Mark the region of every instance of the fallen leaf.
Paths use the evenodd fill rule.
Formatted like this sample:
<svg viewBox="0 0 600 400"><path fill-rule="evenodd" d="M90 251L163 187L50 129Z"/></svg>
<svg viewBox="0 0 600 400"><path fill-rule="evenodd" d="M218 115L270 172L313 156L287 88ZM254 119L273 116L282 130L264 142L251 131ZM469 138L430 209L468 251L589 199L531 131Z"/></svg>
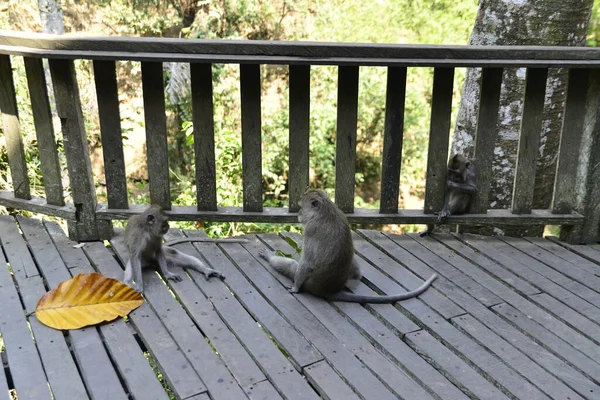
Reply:
<svg viewBox="0 0 600 400"><path fill-rule="evenodd" d="M81 248L86 244L84 243L80 243L76 245L73 245L73 248Z"/></svg>
<svg viewBox="0 0 600 400"><path fill-rule="evenodd" d="M138 307L143 303L143 298L137 291L118 280L106 277L98 273L77 274L73 279L62 282L54 289L42 296L37 304L35 313L39 321L50 327L63 330L70 329L76 329L106 321L110 321L120 316L125 316Z"/></svg>

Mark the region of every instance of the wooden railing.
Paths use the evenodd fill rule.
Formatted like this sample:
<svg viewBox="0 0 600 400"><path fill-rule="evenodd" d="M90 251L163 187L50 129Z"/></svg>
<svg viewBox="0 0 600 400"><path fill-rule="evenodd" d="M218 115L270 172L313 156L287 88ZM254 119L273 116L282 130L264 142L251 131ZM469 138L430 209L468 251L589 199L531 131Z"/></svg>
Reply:
<svg viewBox="0 0 600 400"><path fill-rule="evenodd" d="M191 40L145 38L53 36L0 31L0 102L14 190L0 192L0 205L67 218L72 239L93 240L111 236L111 220L128 218L143 208L128 203L115 70L115 60L141 60L151 201L166 208L174 220L296 222L297 201L309 182L309 147L310 65L337 65L339 70L335 201L354 223L430 224L443 204L449 137L454 67L482 67L482 85L475 145L479 192L470 215L450 217L453 224L473 224L562 225L573 242L597 241L600 216L600 168L593 168L600 163L600 120L596 114L600 103L600 48L425 46L288 42ZM289 208L264 208L262 198L261 149L261 100L260 63L289 65ZM243 207L222 207L217 205L211 68L213 63L240 63L243 181ZM197 206L171 206L162 61L191 62L191 86L195 143ZM359 66L388 66L380 210L354 209ZM435 67L424 211L398 209L406 77L408 66ZM502 73L504 67L528 67L512 205L508 210L487 210ZM552 209L531 209L547 73L549 67L569 68L569 80ZM97 205L73 59L93 59L103 148L108 203ZM18 117L9 55L24 57L44 180L46 199L31 198ZM49 60L57 111L61 119L73 204L65 204L42 60ZM583 181L587 191L575 212L575 177Z"/></svg>

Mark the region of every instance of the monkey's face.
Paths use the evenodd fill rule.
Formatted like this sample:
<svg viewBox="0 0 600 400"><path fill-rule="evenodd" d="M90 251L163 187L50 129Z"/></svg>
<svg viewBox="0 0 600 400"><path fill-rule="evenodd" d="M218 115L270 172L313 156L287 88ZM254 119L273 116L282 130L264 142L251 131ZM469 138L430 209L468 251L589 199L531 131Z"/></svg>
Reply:
<svg viewBox="0 0 600 400"><path fill-rule="evenodd" d="M169 224L168 219L164 214L160 213L152 213L147 216L146 224L151 232L158 236L162 236L166 234L170 228Z"/></svg>

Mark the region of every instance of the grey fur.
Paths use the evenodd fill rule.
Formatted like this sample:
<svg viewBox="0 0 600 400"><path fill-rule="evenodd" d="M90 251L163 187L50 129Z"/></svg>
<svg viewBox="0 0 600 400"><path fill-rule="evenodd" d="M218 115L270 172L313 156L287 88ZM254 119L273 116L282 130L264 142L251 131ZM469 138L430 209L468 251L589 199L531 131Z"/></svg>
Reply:
<svg viewBox="0 0 600 400"><path fill-rule="evenodd" d="M471 202L477 190L475 183L476 177L471 161L460 154L456 154L450 160L448 166L446 191L444 205L442 211L437 213L437 224L443 224L450 215L458 215L468 213L470 208ZM428 224L426 230L420 233L421 237L428 235L434 231L434 224Z"/></svg>
<svg viewBox="0 0 600 400"><path fill-rule="evenodd" d="M259 251L260 256L269 262L272 267L293 280L293 285L288 291L295 293L304 290L317 296L332 300L359 303L390 303L414 297L426 290L436 278L436 274L432 275L424 284L414 291L390 296L365 296L342 291L349 279L361 279L360 269L354 258L354 247L350 227L345 216L322 190L308 190L302 197L299 203L300 209L298 213L299 222L303 224L304 243L300 261L278 256L264 248Z"/></svg>
<svg viewBox="0 0 600 400"><path fill-rule="evenodd" d="M164 243L165 246L171 246L182 243L192 242L196 242L223 243L248 243L248 240L244 239L238 239L234 238L228 239L224 239L202 238L178 238L180 239L175 239Z"/></svg>
<svg viewBox="0 0 600 400"><path fill-rule="evenodd" d="M223 274L206 266L203 262L176 249L165 246L162 242L164 235L169 231L169 224L168 219L159 206L152 205L141 214L131 217L126 225L124 238L126 246L129 252L129 260L126 266L124 277L124 282L143 294L142 268L159 266L158 267L164 279L179 282L183 279L178 275L170 271L169 267L180 267L193 269L205 275L206 279L215 276L225 279Z"/></svg>

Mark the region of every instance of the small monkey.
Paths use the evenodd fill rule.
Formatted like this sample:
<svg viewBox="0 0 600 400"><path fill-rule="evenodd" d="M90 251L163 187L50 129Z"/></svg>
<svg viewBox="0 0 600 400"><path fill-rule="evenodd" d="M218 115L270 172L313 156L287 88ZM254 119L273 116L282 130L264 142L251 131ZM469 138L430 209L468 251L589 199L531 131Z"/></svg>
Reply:
<svg viewBox="0 0 600 400"><path fill-rule="evenodd" d="M425 283L415 290L405 293L387 296L365 296L347 292L342 290L349 279L360 279L362 275L359 267L354 257L353 241L349 224L345 216L322 190L308 189L299 201L298 221L303 224L304 245L299 262L288 258L275 255L272 251L262 248L258 253L275 269L293 280L293 286L288 290L292 293L297 293L302 289L317 296L332 300L359 303L390 303L414 297L425 291L436 278L438 274L433 274Z"/></svg>
<svg viewBox="0 0 600 400"><path fill-rule="evenodd" d="M469 159L460 154L456 154L449 161L447 172L447 182L443 209L437 213L437 224L444 223L447 218L451 215L458 215L468 213L473 197L477 190L475 184L475 173L473 168ZM434 224L428 224L426 230L420 233L421 237L428 235L433 232Z"/></svg>
<svg viewBox="0 0 600 400"><path fill-rule="evenodd" d="M124 237L126 246L129 252L129 260L126 266L124 277L124 282L143 294L142 267L153 267L157 265L164 279L179 282L183 279L178 275L170 271L169 267L179 267L193 269L205 275L206 279L215 276L224 280L225 276L221 273L208 267L200 260L168 246L174 244L185 242L248 242L242 239L232 240L224 240L197 238L187 238L177 239L163 244L163 238L169 229L168 218L159 206L152 205L142 213L131 217L126 225Z"/></svg>

